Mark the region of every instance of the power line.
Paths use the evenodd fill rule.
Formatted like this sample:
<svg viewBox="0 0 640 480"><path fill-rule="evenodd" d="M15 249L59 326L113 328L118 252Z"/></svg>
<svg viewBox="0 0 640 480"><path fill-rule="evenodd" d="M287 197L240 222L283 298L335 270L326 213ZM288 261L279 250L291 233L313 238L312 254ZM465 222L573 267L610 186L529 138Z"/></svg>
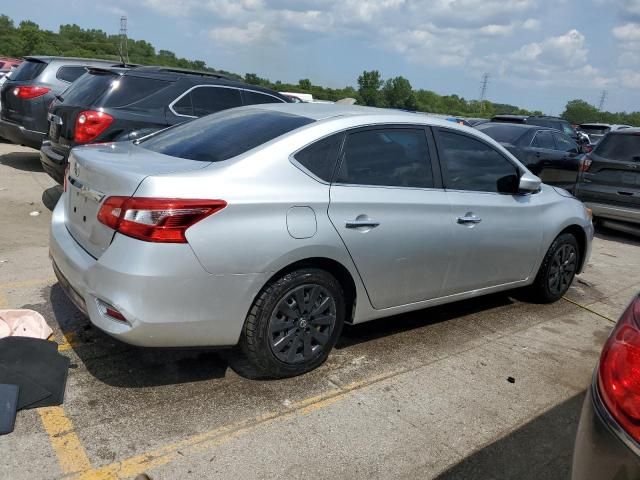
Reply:
<svg viewBox="0 0 640 480"><path fill-rule="evenodd" d="M602 90L599 102L598 109L601 113L603 110L606 99L608 95L608 91L606 90Z"/></svg>
<svg viewBox="0 0 640 480"><path fill-rule="evenodd" d="M120 23L120 40L119 51L120 57L123 62L129 63L128 49L127 26L127 16L121 16Z"/></svg>
<svg viewBox="0 0 640 480"><path fill-rule="evenodd" d="M490 76L489 73L484 73L482 77L481 84L480 98L479 101L482 102L485 100L489 79Z"/></svg>

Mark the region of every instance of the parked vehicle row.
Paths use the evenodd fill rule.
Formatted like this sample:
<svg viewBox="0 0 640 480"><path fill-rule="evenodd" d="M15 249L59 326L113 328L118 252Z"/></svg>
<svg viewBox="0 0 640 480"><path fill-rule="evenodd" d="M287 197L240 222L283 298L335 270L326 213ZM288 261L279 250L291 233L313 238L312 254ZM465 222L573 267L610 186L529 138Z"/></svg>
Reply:
<svg viewBox="0 0 640 480"><path fill-rule="evenodd" d="M612 131L616 131L621 129L630 128L630 125L626 125L598 123L584 123L579 125L579 129L583 132L588 135L591 143L593 145L597 144L608 132Z"/></svg>

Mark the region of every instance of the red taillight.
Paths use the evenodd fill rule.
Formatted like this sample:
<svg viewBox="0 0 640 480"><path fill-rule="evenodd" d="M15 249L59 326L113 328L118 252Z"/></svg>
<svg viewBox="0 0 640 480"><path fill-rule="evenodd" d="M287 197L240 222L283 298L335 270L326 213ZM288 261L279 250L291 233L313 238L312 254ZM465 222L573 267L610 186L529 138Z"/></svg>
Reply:
<svg viewBox="0 0 640 480"><path fill-rule="evenodd" d="M50 91L51 89L47 87L37 86L22 86L14 88L13 93L16 97L23 99L31 99L39 97L44 95Z"/></svg>
<svg viewBox="0 0 640 480"><path fill-rule="evenodd" d="M588 171L592 163L592 162L591 158L587 155L585 155L582 159L580 163L579 168L580 172L584 172Z"/></svg>
<svg viewBox="0 0 640 480"><path fill-rule="evenodd" d="M215 213L226 207L227 203L222 200L203 200L131 197L108 197L98 212L98 220L102 223L122 234L144 241L170 243L187 243L185 233L188 228L210 215Z"/></svg>
<svg viewBox="0 0 640 480"><path fill-rule="evenodd" d="M635 298L624 313L608 339L603 349L600 360L598 374L598 389L603 402L607 409L624 430L636 441L640 441L640 296Z"/></svg>
<svg viewBox="0 0 640 480"><path fill-rule="evenodd" d="M86 143L95 139L110 126L113 121L113 117L110 115L103 112L95 111L89 110L91 111L83 111L79 113L76 119L75 126L74 141L77 143Z"/></svg>

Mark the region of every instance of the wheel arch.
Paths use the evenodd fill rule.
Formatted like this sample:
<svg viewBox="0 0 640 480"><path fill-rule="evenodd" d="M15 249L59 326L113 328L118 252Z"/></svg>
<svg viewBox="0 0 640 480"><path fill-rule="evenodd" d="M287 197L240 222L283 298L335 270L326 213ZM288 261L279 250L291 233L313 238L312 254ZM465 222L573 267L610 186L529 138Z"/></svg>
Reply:
<svg viewBox="0 0 640 480"><path fill-rule="evenodd" d="M577 269L577 273L582 272L584 267L584 263L586 259L587 247L587 234L584 229L584 228L577 224L572 224L567 226L555 236L552 242L559 236L566 233L572 234L576 238L580 251L579 268Z"/></svg>

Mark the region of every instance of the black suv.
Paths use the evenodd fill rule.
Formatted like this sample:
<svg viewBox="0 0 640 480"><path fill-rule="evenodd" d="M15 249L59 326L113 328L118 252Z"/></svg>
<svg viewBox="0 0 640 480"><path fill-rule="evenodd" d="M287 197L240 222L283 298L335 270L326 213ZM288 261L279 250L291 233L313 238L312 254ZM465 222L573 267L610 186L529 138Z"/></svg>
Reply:
<svg viewBox="0 0 640 480"><path fill-rule="evenodd" d="M490 120L493 122L497 122L516 123L533 125L550 128L558 130L571 137L576 143L581 144L581 141L576 131L568 121L558 117L548 116L526 115L510 115L502 114L500 115L496 115Z"/></svg>
<svg viewBox="0 0 640 480"><path fill-rule="evenodd" d="M591 153L586 156L583 162L583 171L576 189L576 196L592 209L594 217L608 226L632 233L640 233L640 128L626 128L607 133Z"/></svg>
<svg viewBox="0 0 640 480"><path fill-rule="evenodd" d="M45 171L59 183L63 183L67 159L71 148L81 144L129 140L144 136L160 129L223 110L244 105L281 102L288 103L290 99L273 91L229 79L223 75L162 67L137 67L133 68L92 68L54 101L49 110L49 139L44 142L41 149L41 160Z"/></svg>
<svg viewBox="0 0 640 480"><path fill-rule="evenodd" d="M14 71L9 79L0 88L0 136L14 143L24 145L38 149L46 136L48 126L47 117L47 110L53 99L86 72L86 67L93 66L110 66L118 64L113 61L76 58L41 56L30 56Z"/></svg>

